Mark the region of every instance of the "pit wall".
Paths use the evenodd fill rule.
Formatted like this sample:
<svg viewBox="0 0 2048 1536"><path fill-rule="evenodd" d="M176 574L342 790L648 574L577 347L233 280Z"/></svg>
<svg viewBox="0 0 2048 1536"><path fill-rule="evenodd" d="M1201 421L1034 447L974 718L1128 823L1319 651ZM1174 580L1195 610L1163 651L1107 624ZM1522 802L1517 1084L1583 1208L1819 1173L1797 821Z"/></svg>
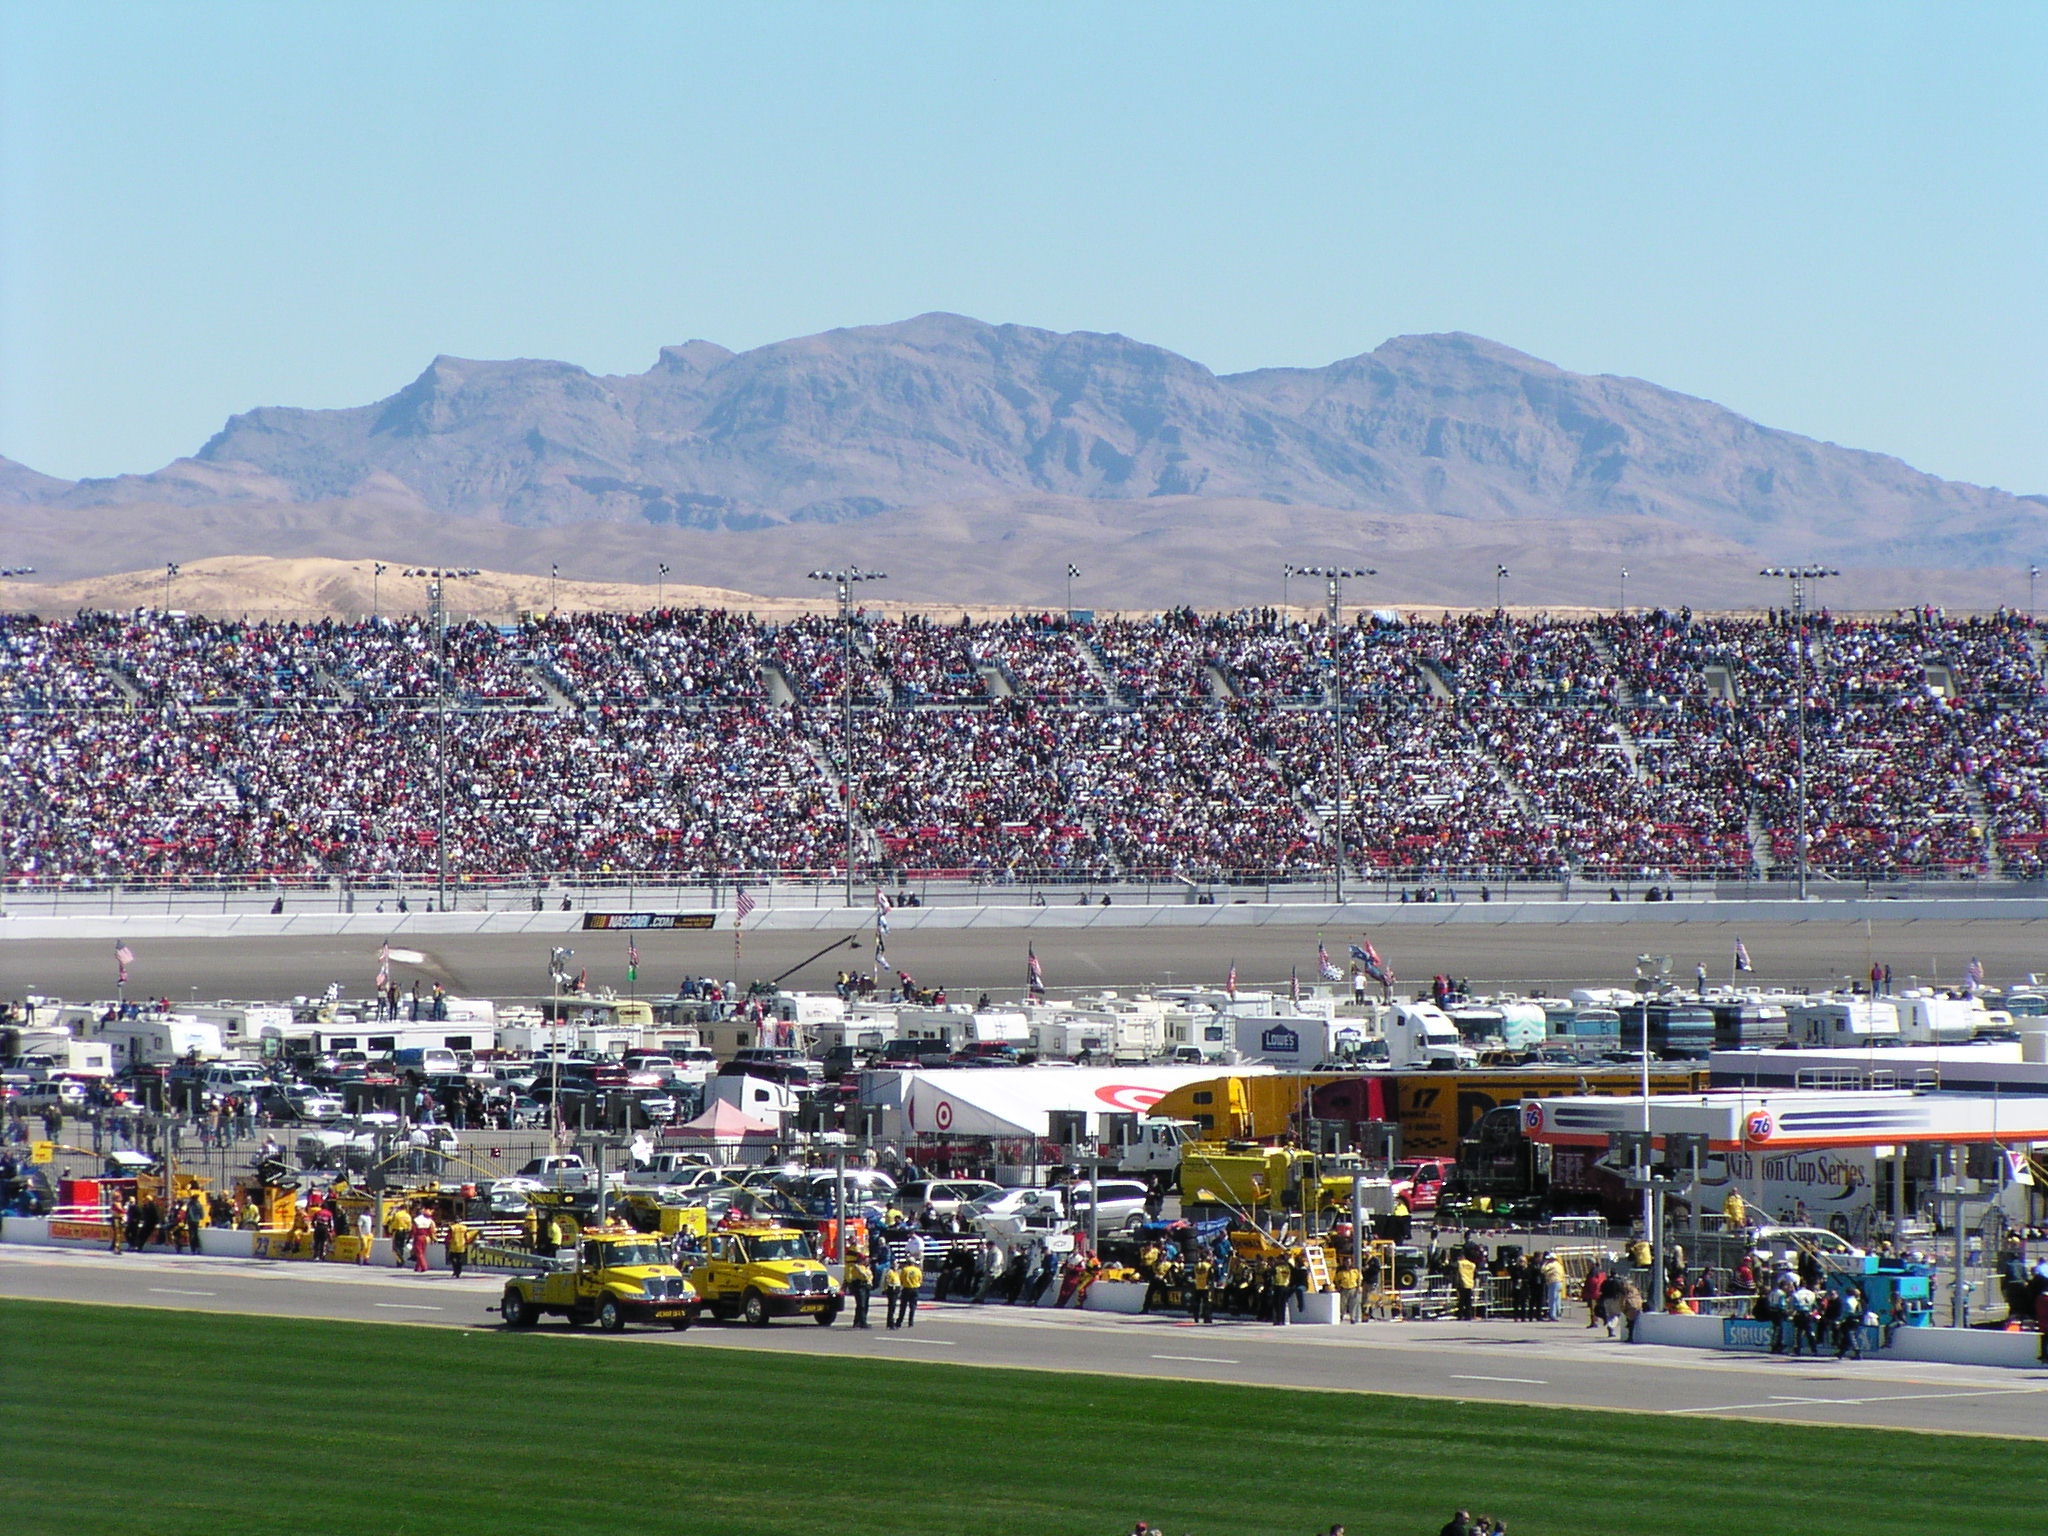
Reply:
<svg viewBox="0 0 2048 1536"><path fill-rule="evenodd" d="M1870 1357L1937 1363L2033 1368L2040 1366L2040 1337L2039 1333L1929 1327L1895 1329L1890 1347L1865 1352ZM1638 1321L1635 1338L1637 1343L1720 1350L1732 1353L1756 1353L1768 1346L1727 1344L1727 1318L1645 1313Z"/></svg>

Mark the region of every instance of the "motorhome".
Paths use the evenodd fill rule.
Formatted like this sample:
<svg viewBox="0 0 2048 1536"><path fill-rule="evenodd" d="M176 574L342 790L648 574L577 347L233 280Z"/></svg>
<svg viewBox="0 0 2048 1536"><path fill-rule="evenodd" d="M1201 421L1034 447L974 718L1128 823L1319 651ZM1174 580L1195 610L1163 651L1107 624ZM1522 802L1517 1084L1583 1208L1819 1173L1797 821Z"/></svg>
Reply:
<svg viewBox="0 0 2048 1536"><path fill-rule="evenodd" d="M1788 1037L1792 1043L1835 1047L1900 1044L1901 1035L1898 1011L1891 1001L1859 996L1828 995L1793 1003L1787 1009Z"/></svg>

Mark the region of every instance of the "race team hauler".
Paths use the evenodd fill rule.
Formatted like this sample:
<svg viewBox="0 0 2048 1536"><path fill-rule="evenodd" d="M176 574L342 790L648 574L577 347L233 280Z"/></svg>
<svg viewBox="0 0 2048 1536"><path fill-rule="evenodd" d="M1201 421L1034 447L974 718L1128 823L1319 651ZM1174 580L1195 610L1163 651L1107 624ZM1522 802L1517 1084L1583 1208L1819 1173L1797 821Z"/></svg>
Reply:
<svg viewBox="0 0 2048 1536"><path fill-rule="evenodd" d="M683 1330L699 1317L703 1303L689 1280L670 1261L665 1243L634 1232L585 1231L578 1238L571 1258L520 1257L534 1272L509 1277L498 1308L506 1326L514 1328L532 1327L548 1314L564 1316L573 1326L594 1323L608 1332L622 1331L628 1322L646 1322Z"/></svg>
<svg viewBox="0 0 2048 1536"><path fill-rule="evenodd" d="M800 1230L768 1224L744 1224L715 1231L706 1238L706 1252L693 1268L689 1278L714 1317L741 1318L753 1326L765 1326L775 1317L808 1316L821 1326L830 1326L840 1314L844 1299L825 1265L815 1257L809 1237Z"/></svg>

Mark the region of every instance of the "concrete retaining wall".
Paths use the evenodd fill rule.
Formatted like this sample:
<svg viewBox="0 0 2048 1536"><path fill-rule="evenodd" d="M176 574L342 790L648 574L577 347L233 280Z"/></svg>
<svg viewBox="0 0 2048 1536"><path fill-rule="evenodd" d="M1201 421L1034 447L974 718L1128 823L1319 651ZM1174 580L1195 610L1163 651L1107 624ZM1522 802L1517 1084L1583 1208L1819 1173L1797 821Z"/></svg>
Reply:
<svg viewBox="0 0 2048 1536"><path fill-rule="evenodd" d="M1946 920L2029 922L2048 920L2048 900L1927 900L1810 902L1752 901L1645 903L1514 901L1421 904L1235 903L1212 906L940 906L896 909L891 915L892 930L1117 930L1288 927L1348 928L1665 925L1703 923L1747 925L1756 935L1791 925ZM389 937L486 934L559 935L583 931L581 910L540 912L354 913L101 914L66 917L8 915L0 924L0 940L153 938L188 939L329 936ZM831 933L865 929L874 920L872 907L762 907L748 920L747 931ZM707 909L647 898L637 906L592 906L595 911L702 911ZM731 930L730 910L714 913L717 929Z"/></svg>

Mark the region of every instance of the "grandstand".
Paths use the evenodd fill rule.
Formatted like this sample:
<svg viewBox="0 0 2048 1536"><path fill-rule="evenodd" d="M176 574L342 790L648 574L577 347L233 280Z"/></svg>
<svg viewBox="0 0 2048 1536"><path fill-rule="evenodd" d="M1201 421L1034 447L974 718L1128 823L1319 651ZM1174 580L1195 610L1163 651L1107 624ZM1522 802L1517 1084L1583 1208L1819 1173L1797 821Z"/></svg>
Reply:
<svg viewBox="0 0 2048 1536"><path fill-rule="evenodd" d="M1659 612L1569 621L1484 614L1400 621L1366 614L1340 632L1269 609L1076 623L1050 613L957 623L860 615L850 645L830 617L776 624L725 611L694 609L458 624L441 640L422 620L262 624L147 612L0 618L0 708L6 719L5 869L16 888L69 880L382 879L437 869L442 711L448 723L447 864L465 878L551 872L683 878L827 876L844 865L844 786L853 781L856 860L863 874L1044 882L1316 880L1329 874L1338 778L1331 711L1342 676L1348 869L1399 880L1781 880L1795 856L1797 678L1805 675L1811 866L1852 879L2040 877L2048 841L2048 703L2039 633L2025 616L1902 612L1882 621L1811 617L1803 669L1788 614L1742 619Z"/></svg>

